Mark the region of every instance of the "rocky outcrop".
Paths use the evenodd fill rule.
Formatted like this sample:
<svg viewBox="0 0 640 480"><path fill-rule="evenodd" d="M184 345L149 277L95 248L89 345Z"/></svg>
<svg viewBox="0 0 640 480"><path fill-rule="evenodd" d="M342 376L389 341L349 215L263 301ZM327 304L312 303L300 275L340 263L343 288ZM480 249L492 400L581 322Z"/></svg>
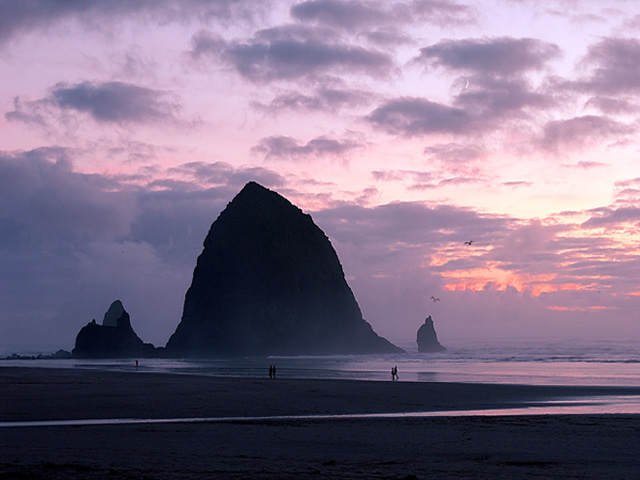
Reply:
<svg viewBox="0 0 640 480"><path fill-rule="evenodd" d="M80 330L76 338L75 347L72 352L74 358L117 358L149 356L154 356L154 347L150 344L144 344L132 328L129 315L124 308L120 300L116 300L111 305L104 317L102 325L97 324L95 319Z"/></svg>
<svg viewBox="0 0 640 480"><path fill-rule="evenodd" d="M434 323L430 315L425 319L425 323L418 329L417 338L418 350L422 353L428 353L441 352L447 350L438 341L434 326Z"/></svg>
<svg viewBox="0 0 640 480"><path fill-rule="evenodd" d="M204 249L197 262L191 286L186 294L182 319L166 346L166 355L173 356L265 355L274 354L356 354L398 352L403 351L376 334L364 319L354 296L345 279L341 264L328 238L309 216L278 194L250 181L228 205L212 225L204 243Z"/></svg>

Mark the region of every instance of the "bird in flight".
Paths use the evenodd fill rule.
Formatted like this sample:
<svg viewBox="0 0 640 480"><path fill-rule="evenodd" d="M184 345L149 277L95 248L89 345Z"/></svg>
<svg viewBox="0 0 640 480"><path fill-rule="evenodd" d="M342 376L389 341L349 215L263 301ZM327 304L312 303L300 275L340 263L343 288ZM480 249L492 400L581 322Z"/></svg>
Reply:
<svg viewBox="0 0 640 480"><path fill-rule="evenodd" d="M472 240L468 240L470 241L466 241L465 240L464 245L468 245L470 246L476 241Z"/></svg>
<svg viewBox="0 0 640 480"><path fill-rule="evenodd" d="M440 299L434 296L431 296L431 298L433 301L434 302L440 301Z"/></svg>

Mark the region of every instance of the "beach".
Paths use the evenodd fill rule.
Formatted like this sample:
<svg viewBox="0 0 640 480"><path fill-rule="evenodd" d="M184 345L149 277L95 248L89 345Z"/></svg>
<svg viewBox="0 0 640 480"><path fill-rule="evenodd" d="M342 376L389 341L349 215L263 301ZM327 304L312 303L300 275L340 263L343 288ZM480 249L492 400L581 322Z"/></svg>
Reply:
<svg viewBox="0 0 640 480"><path fill-rule="evenodd" d="M167 423L140 423L2 427L0 431L0 478L262 478L266 479L345 478L433 479L446 478L594 478L632 478L640 469L640 414L450 416L356 416L362 414L400 414L410 412L455 412L533 406L546 402L614 395L640 395L640 388L540 386L413 382L247 378L222 378L199 376L89 370L0 367L0 422L132 419L163 420Z"/></svg>

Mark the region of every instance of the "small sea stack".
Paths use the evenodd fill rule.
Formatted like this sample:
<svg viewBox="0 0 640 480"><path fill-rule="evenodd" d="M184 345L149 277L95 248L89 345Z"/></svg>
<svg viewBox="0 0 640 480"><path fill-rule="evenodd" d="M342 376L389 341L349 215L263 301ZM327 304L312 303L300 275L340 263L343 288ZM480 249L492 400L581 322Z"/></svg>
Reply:
<svg viewBox="0 0 640 480"><path fill-rule="evenodd" d="M130 316L120 300L115 300L105 314L101 325L94 319L81 329L77 335L75 345L72 353L74 358L128 358L153 356L155 352L154 345L146 344L140 339L131 326Z"/></svg>
<svg viewBox="0 0 640 480"><path fill-rule="evenodd" d="M417 338L418 350L422 353L433 353L446 351L446 348L439 343L432 318L429 315L425 320L424 324L418 329Z"/></svg>

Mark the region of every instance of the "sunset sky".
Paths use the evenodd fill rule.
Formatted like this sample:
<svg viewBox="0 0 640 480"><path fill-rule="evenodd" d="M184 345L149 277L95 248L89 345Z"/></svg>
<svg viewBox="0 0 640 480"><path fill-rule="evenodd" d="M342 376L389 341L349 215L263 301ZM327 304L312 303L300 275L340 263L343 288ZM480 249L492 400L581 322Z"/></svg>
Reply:
<svg viewBox="0 0 640 480"><path fill-rule="evenodd" d="M185 293L209 226L244 184L252 179L281 194L308 213L331 239L364 315L378 333L401 345L411 344L426 316L432 314L441 343L500 338L640 338L640 143L640 18L636 1L432 0L401 1L123 0L0 0L0 352L27 346L72 349L77 331L94 317L100 322L111 301L121 299L141 339L163 346L180 321Z"/></svg>

